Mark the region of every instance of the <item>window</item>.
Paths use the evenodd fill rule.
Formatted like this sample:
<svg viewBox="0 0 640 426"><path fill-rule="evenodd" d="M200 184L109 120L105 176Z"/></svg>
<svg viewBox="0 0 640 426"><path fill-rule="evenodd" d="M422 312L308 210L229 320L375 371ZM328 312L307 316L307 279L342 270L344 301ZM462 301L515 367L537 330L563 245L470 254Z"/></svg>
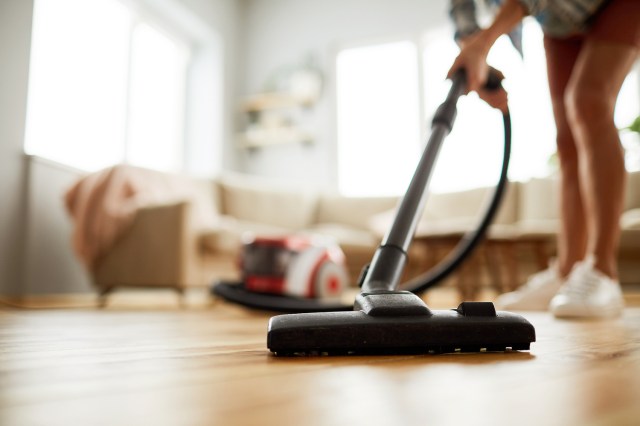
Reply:
<svg viewBox="0 0 640 426"><path fill-rule="evenodd" d="M146 167L170 170L178 170L182 163L183 140L184 136L183 119L185 107L184 102L187 57L184 49L169 38L149 25L142 22L134 28L132 40L129 110L129 120L125 158L132 163Z"/></svg>
<svg viewBox="0 0 640 426"><path fill-rule="evenodd" d="M377 45L351 48L341 51L337 58L337 121L339 190L345 194L355 196L382 195L395 195L405 190L419 158L420 148L419 141L420 135L417 49L415 44L408 40Z"/></svg>
<svg viewBox="0 0 640 426"><path fill-rule="evenodd" d="M422 40L419 63L416 44L409 40L342 50L337 57L338 178L340 191L352 195L380 195L404 193L424 145L420 141L428 136L430 122L436 109L444 100L450 85L445 79L448 70L459 50L452 38L449 28L429 32ZM550 174L554 170L550 160L555 152L555 128L546 77L546 63L540 27L532 20L525 20L523 31L524 59L520 57L505 36L500 38L489 55L488 62L506 75L504 83L509 95L512 124L512 152L509 171L510 179L520 181ZM498 177L502 161L503 129L501 114L472 94L459 99L457 119L453 130L442 147L430 184L430 191L445 192L494 185ZM616 124L620 127L628 126L640 111L638 66L623 85L616 109ZM640 168L640 152L631 150L638 145L632 135L622 134L623 144L629 145L627 168ZM424 107L424 117L420 118L420 104Z"/></svg>
<svg viewBox="0 0 640 426"><path fill-rule="evenodd" d="M185 99L189 54L188 43L116 0L40 0L35 2L27 127L25 151L85 170L92 171L120 162L169 171L181 170L183 163Z"/></svg>

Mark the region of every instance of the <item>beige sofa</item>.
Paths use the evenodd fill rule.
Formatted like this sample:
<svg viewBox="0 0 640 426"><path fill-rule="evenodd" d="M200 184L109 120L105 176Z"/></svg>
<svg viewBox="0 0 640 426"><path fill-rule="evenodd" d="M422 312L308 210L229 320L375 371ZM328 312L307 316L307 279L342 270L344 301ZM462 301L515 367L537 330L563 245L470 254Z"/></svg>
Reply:
<svg viewBox="0 0 640 426"><path fill-rule="evenodd" d="M242 238L248 234L260 236L282 236L295 234L328 236L336 240L345 252L352 281L356 280L362 266L370 260L379 242L378 236L369 229L369 221L375 215L393 208L397 202L396 197L370 198L351 198L313 191L285 182L234 174L228 174L215 180L191 180L198 197L170 204L150 206L139 210L130 227L100 262L93 276L94 282L103 293L119 286L165 286L180 289L190 286L206 286L216 279L237 279L239 275L237 264ZM202 213L210 209L213 205L212 220L202 221Z"/></svg>
<svg viewBox="0 0 640 426"><path fill-rule="evenodd" d="M92 279L101 291L106 292L118 286L166 286L181 289L188 286L207 286L215 279L238 279L236 263L243 235L249 233L260 235L320 234L333 237L342 247L347 257L349 271L354 282L364 264L368 262L389 224L398 200L394 198L352 198L305 189L299 186L247 176L229 174L214 180L192 180L198 197L169 204L146 207L138 211L130 227L101 261ZM489 233L491 239L516 243L534 238L552 243L557 227L557 182L552 177L511 184L497 218ZM488 189L476 189L455 193L430 195L417 234L418 239L425 242L447 236L455 236L475 226L476 216L486 198ZM623 282L640 283L640 173L631 173L629 177L623 217L621 223L623 231L620 259ZM429 244L412 246L407 276L416 274L429 264ZM214 217L205 222L195 220L204 210Z"/></svg>

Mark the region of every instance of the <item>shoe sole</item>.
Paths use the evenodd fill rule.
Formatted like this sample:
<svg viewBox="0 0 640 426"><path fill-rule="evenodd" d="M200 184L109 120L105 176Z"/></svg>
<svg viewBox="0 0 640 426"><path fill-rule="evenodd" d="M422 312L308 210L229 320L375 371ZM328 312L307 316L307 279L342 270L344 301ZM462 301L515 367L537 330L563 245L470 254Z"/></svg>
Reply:
<svg viewBox="0 0 640 426"><path fill-rule="evenodd" d="M556 318L581 318L586 319L590 318L599 319L606 319L618 317L623 313L624 306L596 307L586 307L576 308L574 307L570 308L559 306L561 307L551 307L550 310Z"/></svg>

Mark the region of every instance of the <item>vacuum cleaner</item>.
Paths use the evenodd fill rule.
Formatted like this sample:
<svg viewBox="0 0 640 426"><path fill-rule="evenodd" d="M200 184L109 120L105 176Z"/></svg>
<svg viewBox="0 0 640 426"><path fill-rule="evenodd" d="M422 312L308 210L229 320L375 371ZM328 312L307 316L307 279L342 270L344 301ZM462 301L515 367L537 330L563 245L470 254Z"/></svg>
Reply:
<svg viewBox="0 0 640 426"><path fill-rule="evenodd" d="M251 307L286 312L300 312L272 317L268 324L267 348L277 356L476 352L496 352L528 350L535 339L535 329L524 317L513 313L496 311L492 302L464 302L453 310L432 310L416 295L437 284L459 266L479 243L497 211L506 187L511 138L511 125L508 111L504 114L505 144L501 174L493 195L476 228L465 235L450 255L440 265L400 286L400 281L407 259L407 253L426 201L429 180L443 140L450 133L457 114L457 101L466 91L466 76L461 69L453 78L447 98L437 110L432 121L432 132L407 191L400 202L392 225L377 249L370 264L364 268L359 281L360 291L352 306L313 299L300 299L250 292L240 284L219 283L212 288L214 293L228 300ZM497 89L502 85L498 73L490 72L486 88Z"/></svg>

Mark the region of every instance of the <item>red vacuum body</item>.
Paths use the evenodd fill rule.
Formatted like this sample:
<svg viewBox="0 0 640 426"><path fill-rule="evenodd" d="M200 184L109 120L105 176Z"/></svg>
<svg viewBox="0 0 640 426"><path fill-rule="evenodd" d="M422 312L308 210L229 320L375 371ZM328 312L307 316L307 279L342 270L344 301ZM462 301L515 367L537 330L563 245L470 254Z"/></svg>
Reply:
<svg viewBox="0 0 640 426"><path fill-rule="evenodd" d="M299 236L288 236L286 237L250 237L244 242L240 259L240 267L245 288L249 291L254 292L309 298L321 298L326 299L339 298L348 283L348 275L345 265L345 258L344 254L338 245Z"/></svg>

